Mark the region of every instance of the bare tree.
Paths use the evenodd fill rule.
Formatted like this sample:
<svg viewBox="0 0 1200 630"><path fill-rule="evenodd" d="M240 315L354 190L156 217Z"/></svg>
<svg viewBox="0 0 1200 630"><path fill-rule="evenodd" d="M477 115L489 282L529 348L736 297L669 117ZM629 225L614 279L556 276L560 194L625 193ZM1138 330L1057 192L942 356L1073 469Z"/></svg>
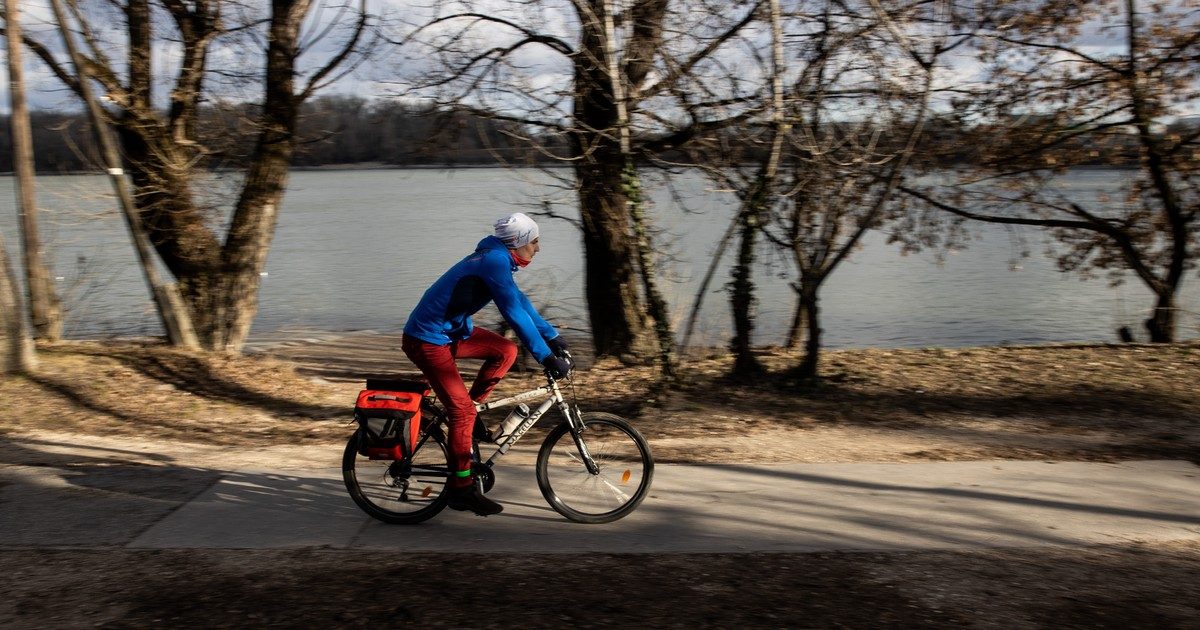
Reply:
<svg viewBox="0 0 1200 630"><path fill-rule="evenodd" d="M110 181L117 195L126 224L130 231L141 269L146 280L168 339L172 345L198 350L199 345L189 313L183 303L176 284L161 281L149 237L139 220L136 207L122 168L118 151L103 110L93 93L91 78L67 26L67 21L61 0L51 0L52 8L70 60L78 75L78 91L87 111L96 142L100 149Z"/></svg>
<svg viewBox="0 0 1200 630"><path fill-rule="evenodd" d="M604 5L605 57L613 92L613 100L616 107L616 125L618 130L620 151L624 164L622 183L632 228L635 252L648 314L654 324L662 374L668 380L675 379L674 332L671 325L668 306L657 284L657 273L645 209L641 181L632 151L632 131L627 102L627 92L629 88L620 69L615 21L615 0L607 0Z"/></svg>
<svg viewBox="0 0 1200 630"><path fill-rule="evenodd" d="M846 12L864 26L840 32L841 42L822 34L812 72L802 77L805 97L796 102L795 114L799 121L793 174L774 222L780 229L772 239L789 251L798 273L795 323L803 319L806 336L804 357L793 373L803 380L818 376L821 329L818 292L839 264L859 248L867 231L880 229L905 215L896 199L898 186L910 175L917 147L929 117L935 79L942 57L969 39L959 32L964 21L953 1L936 2L888 3L887 8L873 0L860 11ZM859 113L856 121L836 121L838 112L845 108L847 99ZM824 13L822 33L830 31L830 12ZM852 76L860 73L869 78L860 82ZM798 336L794 325L790 335L795 340Z"/></svg>
<svg viewBox="0 0 1200 630"><path fill-rule="evenodd" d="M763 77L774 86L770 117L746 138L716 138L709 146L719 147L708 173L739 196L742 208L734 220L741 237L730 289L734 323L734 376L747 378L763 371L752 353L754 287L750 277L755 261L755 236L761 234L786 254L796 269L797 308L789 341L798 340L801 328L807 332L804 359L794 372L804 379L816 377L821 345L819 290L836 268L859 247L864 236L901 216L895 190L906 175L928 116L938 58L965 40L948 36L954 25L951 2L893 4L832 2L801 3L771 21L783 24L773 41L789 41L790 66L774 61ZM746 146L764 146L748 161ZM777 59L784 53L777 44L772 55Z"/></svg>
<svg viewBox="0 0 1200 630"><path fill-rule="evenodd" d="M61 337L63 325L62 306L54 289L45 260L38 225L38 213L34 180L34 160L31 127L26 100L21 36L19 0L5 0L4 5L11 108L10 122L13 147L13 163L16 180L17 209L20 220L21 240L30 315L35 337L55 342Z"/></svg>
<svg viewBox="0 0 1200 630"><path fill-rule="evenodd" d="M656 293L648 220L642 215L640 166L692 139L701 131L728 124L737 117L714 117L713 90L703 85L724 54L756 14L759 2L728 3L703 0L541 0L534 2L515 2L485 11L472 2L452 2L421 23L403 40L416 59L425 60L424 76L412 82L410 93L422 95L440 104L515 123L525 129L529 140L551 154L544 138L562 139L567 152L553 155L574 168L567 184L578 193L585 255L585 289L594 346L598 356L647 355L656 335L664 366L669 366L673 338L665 303ZM745 96L725 89L722 103ZM696 96L680 107L676 97L684 92ZM652 311L654 336L646 312ZM557 80L547 85L546 75Z"/></svg>
<svg viewBox="0 0 1200 630"><path fill-rule="evenodd" d="M734 326L734 336L730 345L734 355L733 375L748 380L760 375L765 371L752 352L754 292L752 274L755 261L755 246L765 217L773 200L784 140L789 135L791 127L785 107L784 80L784 47L781 10L778 0L769 2L770 45L770 65L766 76L769 83L770 100L766 152L744 195L737 217L739 245L730 288L730 300ZM721 170L718 178L728 182L727 171Z"/></svg>
<svg viewBox="0 0 1200 630"><path fill-rule="evenodd" d="M272 0L267 8L229 1L129 0L125 2L68 3L72 34L83 46L75 73L44 42L28 35L25 42L69 88L82 98L87 77L96 82L111 108L100 111L119 132L124 168L133 183L138 219L162 261L176 279L202 346L212 350L239 352L257 309L259 282L276 223L295 146L299 105L361 61L371 40L365 0L338 6L332 22L312 24L310 40L302 40L306 19L318 3L308 0ZM244 85L262 86L261 101L241 110L253 113L254 148L244 159L226 159L224 166L243 165L242 178L225 219L221 201L211 201L207 170L216 157L199 124L200 104L211 99L235 100ZM181 54L164 110L157 106L155 86L165 78L154 75L155 37L162 34L177 46ZM341 39L310 72L301 72L297 59L332 36ZM261 65L210 67L214 52L261 58ZM122 24L126 38L122 64L109 57L121 44L105 40L109 24Z"/></svg>
<svg viewBox="0 0 1200 630"><path fill-rule="evenodd" d="M1041 227L1059 244L1054 251L1060 269L1089 275L1095 271L1107 271L1115 283L1130 271L1155 294L1155 304L1145 324L1152 342L1174 341L1177 318L1176 297L1186 271L1195 267L1200 207L1200 126L1186 120L1200 102L1196 73L1200 56L1200 12L1192 2L1119 0L1095 2L1045 0L1037 2L996 2L978 47L979 60L988 68L980 89L964 94L957 104L958 119L967 136L967 157L979 168L961 168L957 179L944 185L906 186L903 191L956 219ZM1055 187L1056 179L1077 165L1118 164L1129 161L1137 165L1135 181L1123 194L1088 199ZM1097 44L1102 35L1111 43Z"/></svg>

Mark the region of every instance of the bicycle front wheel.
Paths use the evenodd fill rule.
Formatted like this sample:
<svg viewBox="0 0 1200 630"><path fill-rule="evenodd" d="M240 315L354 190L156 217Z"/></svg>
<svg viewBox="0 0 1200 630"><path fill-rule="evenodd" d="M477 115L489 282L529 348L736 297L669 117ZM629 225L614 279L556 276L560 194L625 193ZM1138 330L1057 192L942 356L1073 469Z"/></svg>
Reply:
<svg viewBox="0 0 1200 630"><path fill-rule="evenodd" d="M572 521L591 524L612 522L631 513L645 497L649 490L653 474L653 461L646 439L624 419L608 413L583 414L584 429L580 436L581 443L596 465L596 471L589 470L568 422L564 422L551 431L539 451L536 467L536 475L541 493L553 509Z"/></svg>
<svg viewBox="0 0 1200 630"><path fill-rule="evenodd" d="M393 524L409 524L421 522L434 516L445 508L448 500L445 490L449 478L450 464L442 431L435 425L430 425L428 432L423 434L411 460L372 460L358 453L359 433L352 435L345 448L342 465L344 483L354 502L365 512L376 519Z"/></svg>

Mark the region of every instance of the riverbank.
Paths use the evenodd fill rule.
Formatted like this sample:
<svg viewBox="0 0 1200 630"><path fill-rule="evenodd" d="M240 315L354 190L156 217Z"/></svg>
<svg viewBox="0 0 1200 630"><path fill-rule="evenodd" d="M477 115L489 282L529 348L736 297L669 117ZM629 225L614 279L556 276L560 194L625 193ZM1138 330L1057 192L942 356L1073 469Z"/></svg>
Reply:
<svg viewBox="0 0 1200 630"><path fill-rule="evenodd" d="M650 441L658 459L665 462L833 462L1007 459L1200 459L1200 398L1194 391L1200 379L1200 343L1168 345L1083 345L897 350L834 350L824 354L822 386L801 390L770 378L756 385L733 385L723 378L731 365L727 356L689 360L680 367L685 381L664 397L655 398L650 389L656 375L653 367L628 367L607 359L578 372L572 393L584 409L609 411L630 417ZM364 375L419 376L398 350L398 336L352 335L346 337L279 344L254 356L221 356L186 352L150 343L65 342L40 346L41 367L36 375L0 380L0 432L41 436L74 436L230 449L260 450L340 443L350 434L349 412ZM515 372L501 384L496 395L515 393L540 384L541 374L533 369ZM796 353L767 349L760 357L768 368L779 373L800 360Z"/></svg>

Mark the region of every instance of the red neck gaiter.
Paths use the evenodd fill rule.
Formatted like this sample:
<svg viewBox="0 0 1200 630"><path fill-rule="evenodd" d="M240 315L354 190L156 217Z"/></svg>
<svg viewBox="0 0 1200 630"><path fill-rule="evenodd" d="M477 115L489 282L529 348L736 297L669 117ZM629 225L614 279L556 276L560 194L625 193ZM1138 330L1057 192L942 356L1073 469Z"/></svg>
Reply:
<svg viewBox="0 0 1200 630"><path fill-rule="evenodd" d="M510 254L513 260L519 267L523 268L530 264L531 260L522 258L518 256L515 250L509 249Z"/></svg>

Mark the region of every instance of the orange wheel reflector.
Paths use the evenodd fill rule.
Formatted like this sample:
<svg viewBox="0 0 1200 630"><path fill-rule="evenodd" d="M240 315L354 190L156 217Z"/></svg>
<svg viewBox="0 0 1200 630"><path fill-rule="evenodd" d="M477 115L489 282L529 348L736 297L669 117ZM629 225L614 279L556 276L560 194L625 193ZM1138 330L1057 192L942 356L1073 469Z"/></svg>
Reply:
<svg viewBox="0 0 1200 630"><path fill-rule="evenodd" d="M433 490L431 486L427 486L427 487L423 489L421 494L422 498L426 498L431 494Z"/></svg>
<svg viewBox="0 0 1200 630"><path fill-rule="evenodd" d="M621 482L622 484L626 483L630 480L631 476L631 471L628 469L624 471L624 472L621 478Z"/></svg>

